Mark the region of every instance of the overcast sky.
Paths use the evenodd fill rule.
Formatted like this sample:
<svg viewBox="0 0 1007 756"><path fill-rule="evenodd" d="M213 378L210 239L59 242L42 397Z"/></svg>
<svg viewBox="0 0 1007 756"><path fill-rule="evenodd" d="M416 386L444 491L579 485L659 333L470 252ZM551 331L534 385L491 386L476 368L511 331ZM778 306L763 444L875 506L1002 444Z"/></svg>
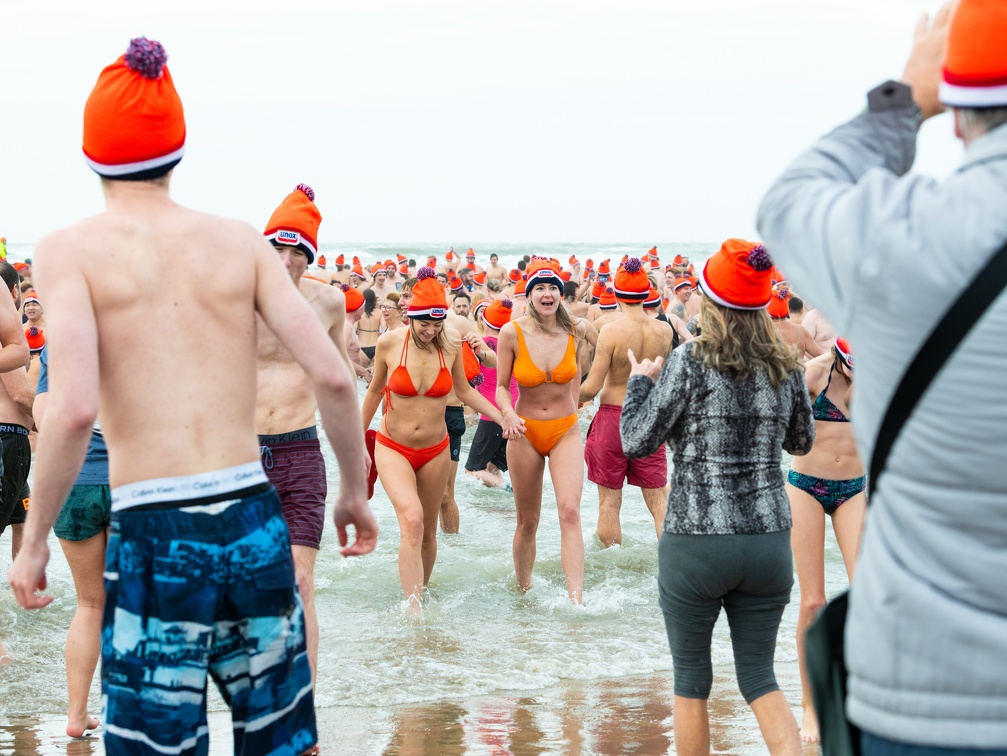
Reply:
<svg viewBox="0 0 1007 756"><path fill-rule="evenodd" d="M729 236L755 237L754 216L761 193L794 156L817 136L862 110L867 89L901 73L917 16L938 6L930 0L851 0L831 4L792 0L307 0L175 0L165 3L0 0L0 88L4 110L0 123L0 233L11 242L28 242L103 207L98 180L85 165L80 150L83 105L101 69L123 52L132 36L161 40L187 116L187 152L173 179L172 193L182 204L264 225L272 210L299 181L312 185L324 218L319 241L435 242L449 240L576 242L716 241ZM942 177L952 170L963 154L946 114L924 125L917 168Z"/></svg>

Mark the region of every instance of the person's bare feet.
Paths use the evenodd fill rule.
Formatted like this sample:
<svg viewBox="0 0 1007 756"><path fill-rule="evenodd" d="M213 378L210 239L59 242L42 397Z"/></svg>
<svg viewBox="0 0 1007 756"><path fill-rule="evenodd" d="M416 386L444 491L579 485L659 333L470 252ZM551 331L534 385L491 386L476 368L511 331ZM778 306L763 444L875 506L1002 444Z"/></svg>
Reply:
<svg viewBox="0 0 1007 756"><path fill-rule="evenodd" d="M9 652L5 645L0 640L0 667L11 663L15 660Z"/></svg>
<svg viewBox="0 0 1007 756"><path fill-rule="evenodd" d="M813 706L809 705L803 708L802 724L800 730L801 738L803 742L818 742L821 740L819 727L816 713Z"/></svg>
<svg viewBox="0 0 1007 756"><path fill-rule="evenodd" d="M68 718L68 722L66 730L66 734L70 737L75 738L83 737L87 731L95 729L100 725L99 720L95 717L85 715L84 719Z"/></svg>

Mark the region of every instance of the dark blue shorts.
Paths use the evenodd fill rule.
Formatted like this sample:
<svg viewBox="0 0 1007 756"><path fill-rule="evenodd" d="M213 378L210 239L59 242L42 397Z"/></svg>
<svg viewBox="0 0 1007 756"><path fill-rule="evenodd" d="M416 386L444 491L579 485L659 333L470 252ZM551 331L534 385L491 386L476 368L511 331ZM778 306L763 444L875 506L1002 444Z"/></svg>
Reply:
<svg viewBox="0 0 1007 756"><path fill-rule="evenodd" d="M235 492L236 499L200 505L172 502L170 508L145 507L113 511L105 572L106 599L102 630L102 675L104 743L107 754L206 754L208 746L206 707L207 674L214 680L232 711L235 754L301 754L317 742L310 669L305 646L302 604L297 590L287 528L274 489Z"/></svg>

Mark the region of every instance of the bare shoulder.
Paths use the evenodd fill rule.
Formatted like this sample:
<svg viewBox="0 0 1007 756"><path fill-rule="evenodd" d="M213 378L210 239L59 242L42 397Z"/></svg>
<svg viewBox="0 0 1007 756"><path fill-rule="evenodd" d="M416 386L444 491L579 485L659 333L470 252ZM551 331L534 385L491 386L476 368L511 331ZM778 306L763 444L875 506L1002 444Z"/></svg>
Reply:
<svg viewBox="0 0 1007 756"><path fill-rule="evenodd" d="M341 290L321 281L305 276L300 279L298 286L304 296L320 316L345 312L345 297Z"/></svg>
<svg viewBox="0 0 1007 756"><path fill-rule="evenodd" d="M805 371L805 379L810 391L820 386L824 386L828 372L831 367L833 360L833 356L829 353L825 353L806 362L804 367Z"/></svg>
<svg viewBox="0 0 1007 756"><path fill-rule="evenodd" d="M459 347L462 339L461 333L452 325L445 325L444 332L449 345L455 348Z"/></svg>

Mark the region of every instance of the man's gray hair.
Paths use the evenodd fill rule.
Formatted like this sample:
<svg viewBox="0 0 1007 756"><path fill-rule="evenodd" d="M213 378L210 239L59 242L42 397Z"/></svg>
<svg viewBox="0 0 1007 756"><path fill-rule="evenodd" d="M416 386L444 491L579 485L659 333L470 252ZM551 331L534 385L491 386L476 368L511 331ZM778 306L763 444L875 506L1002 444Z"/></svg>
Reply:
<svg viewBox="0 0 1007 756"><path fill-rule="evenodd" d="M992 107L990 108L958 108L959 120L959 128L964 136L975 137L988 133L1007 122L1007 107Z"/></svg>

